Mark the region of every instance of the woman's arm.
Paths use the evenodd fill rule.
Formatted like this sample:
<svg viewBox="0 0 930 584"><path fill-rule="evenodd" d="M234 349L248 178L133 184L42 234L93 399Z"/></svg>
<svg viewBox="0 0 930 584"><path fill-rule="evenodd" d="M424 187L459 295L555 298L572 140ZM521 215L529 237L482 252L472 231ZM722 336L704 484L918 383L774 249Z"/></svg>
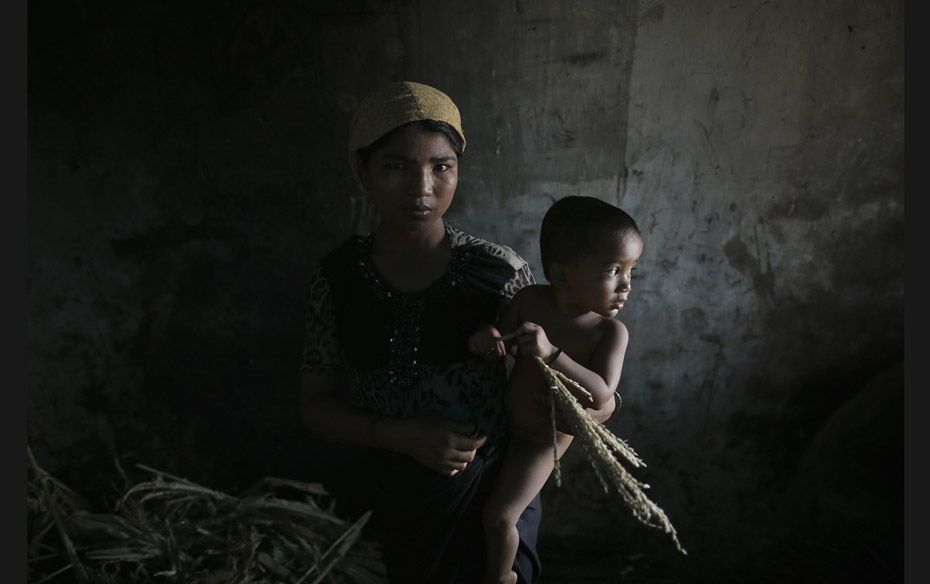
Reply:
<svg viewBox="0 0 930 584"><path fill-rule="evenodd" d="M300 391L300 414L305 425L313 432L336 441L363 447L382 449L409 455L434 471L451 476L463 469L474 458L476 450L486 442L486 436L472 437L473 429L471 425L439 417L391 418L378 415L347 404L334 395L336 376L303 373Z"/></svg>
<svg viewBox="0 0 930 584"><path fill-rule="evenodd" d="M518 322L522 299L526 296L526 288L521 288L509 301L501 313L495 326L486 323L479 326L469 338L468 342L470 351L475 354L489 360L494 360L505 357L509 347L515 340L513 334Z"/></svg>

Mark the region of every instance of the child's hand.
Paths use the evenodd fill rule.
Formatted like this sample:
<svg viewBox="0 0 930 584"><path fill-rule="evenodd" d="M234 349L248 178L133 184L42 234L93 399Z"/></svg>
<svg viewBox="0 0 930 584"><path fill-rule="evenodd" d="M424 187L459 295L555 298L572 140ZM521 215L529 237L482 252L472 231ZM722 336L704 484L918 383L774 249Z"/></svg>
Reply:
<svg viewBox="0 0 930 584"><path fill-rule="evenodd" d="M518 347L518 353L524 355L534 355L546 360L558 349L550 342L544 330L540 325L528 321L521 324L515 331Z"/></svg>
<svg viewBox="0 0 930 584"><path fill-rule="evenodd" d="M497 329L491 325L484 325L469 337L468 344L471 352L482 357L492 359L504 357L506 353L506 348L501 335Z"/></svg>

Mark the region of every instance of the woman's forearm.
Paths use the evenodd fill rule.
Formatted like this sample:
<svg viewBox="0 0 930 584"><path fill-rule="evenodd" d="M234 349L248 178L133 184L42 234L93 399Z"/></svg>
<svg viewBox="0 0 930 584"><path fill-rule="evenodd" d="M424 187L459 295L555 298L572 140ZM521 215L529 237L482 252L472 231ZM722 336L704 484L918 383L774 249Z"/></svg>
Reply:
<svg viewBox="0 0 930 584"><path fill-rule="evenodd" d="M383 416L354 407L338 399L332 392L334 380L328 377L306 376L301 389L300 412L304 424L312 431L330 440L363 447L381 449L408 455L434 471L450 476L462 470L474 457L476 452L487 440L487 436L473 436L473 424L437 417L394 418Z"/></svg>
<svg viewBox="0 0 930 584"><path fill-rule="evenodd" d="M406 452L404 426L400 420L384 417L347 404L328 392L308 392L304 389L301 396L300 410L302 421L311 431L331 440L357 446L402 452Z"/></svg>

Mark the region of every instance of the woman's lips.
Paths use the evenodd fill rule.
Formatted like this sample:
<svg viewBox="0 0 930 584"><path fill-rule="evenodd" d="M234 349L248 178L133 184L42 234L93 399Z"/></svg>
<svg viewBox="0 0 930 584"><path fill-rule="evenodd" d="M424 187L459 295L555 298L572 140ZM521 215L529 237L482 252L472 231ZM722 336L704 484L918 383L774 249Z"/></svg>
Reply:
<svg viewBox="0 0 930 584"><path fill-rule="evenodd" d="M427 205L415 205L404 208L405 210L415 216L422 217L427 216L431 214L433 209Z"/></svg>

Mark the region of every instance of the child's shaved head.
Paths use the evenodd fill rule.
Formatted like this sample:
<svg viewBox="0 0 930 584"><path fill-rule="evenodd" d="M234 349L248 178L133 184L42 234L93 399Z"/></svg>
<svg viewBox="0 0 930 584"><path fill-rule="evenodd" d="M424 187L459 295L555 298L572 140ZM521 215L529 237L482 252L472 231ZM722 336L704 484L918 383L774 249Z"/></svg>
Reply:
<svg viewBox="0 0 930 584"><path fill-rule="evenodd" d="M640 232L633 218L622 210L599 199L583 196L569 196L559 200L550 207L543 219L540 236L541 259L545 277L549 279L550 266L555 263L569 264L595 250L612 236L619 235L623 236L632 235L642 239Z"/></svg>

